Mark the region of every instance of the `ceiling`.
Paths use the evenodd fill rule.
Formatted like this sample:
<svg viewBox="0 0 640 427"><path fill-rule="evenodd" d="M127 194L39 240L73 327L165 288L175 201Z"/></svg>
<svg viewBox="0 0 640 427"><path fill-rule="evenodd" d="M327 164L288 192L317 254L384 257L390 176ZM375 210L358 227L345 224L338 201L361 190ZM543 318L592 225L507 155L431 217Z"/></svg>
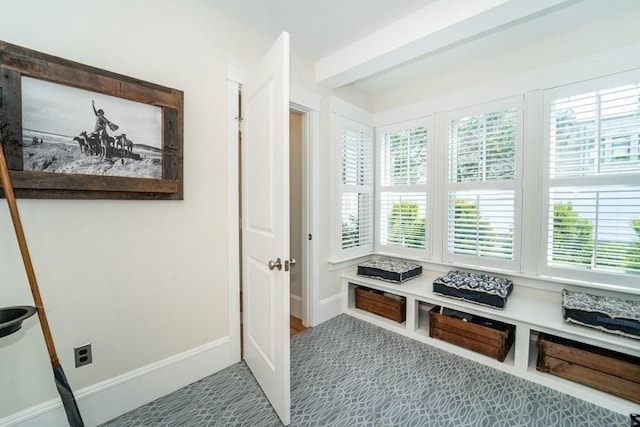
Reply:
<svg viewBox="0 0 640 427"><path fill-rule="evenodd" d="M316 81L330 89L352 84L369 93L391 90L396 86L442 74L443 69L458 69L500 54L528 47L534 55L541 39L549 40L553 37L568 44L564 52L583 52L585 48L571 46L575 41L562 36L566 33L581 29L590 45L599 44L599 38L621 38L622 35L603 34L596 37L592 33L599 31L604 20L632 16L640 18L640 1L632 0L352 0L204 0L209 4L275 40L282 30L289 31L293 51L315 63ZM629 23L624 39L615 42L622 43L632 39L640 40L640 34L634 20L628 19ZM504 67L513 67L506 58Z"/></svg>
<svg viewBox="0 0 640 427"><path fill-rule="evenodd" d="M210 5L247 24L275 40L282 31L289 31L292 49L305 55L308 59L315 61L345 46L350 44L375 31L379 28L423 8L435 0L204 0Z"/></svg>

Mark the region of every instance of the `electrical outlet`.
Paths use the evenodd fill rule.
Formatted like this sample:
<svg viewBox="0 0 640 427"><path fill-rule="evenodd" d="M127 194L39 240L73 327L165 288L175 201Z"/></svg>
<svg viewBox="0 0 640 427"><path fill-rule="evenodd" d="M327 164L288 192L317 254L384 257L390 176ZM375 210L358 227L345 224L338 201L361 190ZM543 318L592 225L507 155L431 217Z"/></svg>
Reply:
<svg viewBox="0 0 640 427"><path fill-rule="evenodd" d="M75 348L74 347L75 364L76 368L87 365L92 363L92 358L91 343Z"/></svg>

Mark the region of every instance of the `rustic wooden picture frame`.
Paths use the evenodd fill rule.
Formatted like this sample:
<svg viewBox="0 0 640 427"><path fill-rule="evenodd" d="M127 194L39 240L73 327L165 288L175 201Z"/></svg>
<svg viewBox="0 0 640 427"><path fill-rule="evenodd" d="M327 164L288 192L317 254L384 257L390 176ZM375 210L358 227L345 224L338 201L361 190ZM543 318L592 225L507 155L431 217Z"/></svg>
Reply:
<svg viewBox="0 0 640 427"><path fill-rule="evenodd" d="M2 133L2 142L16 196L22 198L113 199L183 200L183 114L184 96L182 91L139 80L0 41L0 126ZM162 112L162 178L146 178L32 171L23 170L22 81L24 76L159 107Z"/></svg>

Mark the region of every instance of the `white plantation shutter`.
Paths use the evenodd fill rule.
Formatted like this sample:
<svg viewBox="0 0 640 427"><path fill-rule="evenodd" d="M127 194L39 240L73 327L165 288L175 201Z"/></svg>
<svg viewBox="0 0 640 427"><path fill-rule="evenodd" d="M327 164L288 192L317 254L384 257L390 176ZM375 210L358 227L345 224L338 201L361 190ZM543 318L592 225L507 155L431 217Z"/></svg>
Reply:
<svg viewBox="0 0 640 427"><path fill-rule="evenodd" d="M347 119L343 119L341 131L341 177L340 186L341 194L340 209L341 231L341 242L340 246L341 250L360 249L372 250L373 237L373 141L371 128Z"/></svg>
<svg viewBox="0 0 640 427"><path fill-rule="evenodd" d="M603 80L594 81L560 88L546 92L548 145L546 162L548 166L547 188L548 200L546 220L546 267L558 274L572 277L576 274L587 280L597 280L596 276L615 274L625 276L640 274L640 84L613 85Z"/></svg>
<svg viewBox="0 0 640 427"><path fill-rule="evenodd" d="M446 216L447 246L444 256L445 260L463 262L481 266L510 268L517 271L519 255L516 251L519 233L520 189L521 173L519 163L522 128L522 114L521 101L515 99L450 113L447 117L449 135L448 142L448 178L445 183L447 202Z"/></svg>
<svg viewBox="0 0 640 427"><path fill-rule="evenodd" d="M371 211L373 207L371 194L365 193L342 192L342 209L341 213L342 229L342 234L341 245L342 249L346 249L370 245L372 241L372 225Z"/></svg>
<svg viewBox="0 0 640 427"><path fill-rule="evenodd" d="M379 200L379 247L385 251L399 254L423 251L422 257L426 257L428 198L427 200L428 168L428 128L424 121L420 123L409 123L391 128L382 128L379 147L380 181L378 200Z"/></svg>
<svg viewBox="0 0 640 427"><path fill-rule="evenodd" d="M639 109L640 85L634 84L611 89L592 92L553 100L550 106L550 178L557 178L621 174L627 172L636 173L640 168L640 155L638 141L640 134L640 118Z"/></svg>
<svg viewBox="0 0 640 427"><path fill-rule="evenodd" d="M426 216L427 204L426 193L406 193L380 192L380 243L383 245L415 249L425 249L426 243Z"/></svg>
<svg viewBox="0 0 640 427"><path fill-rule="evenodd" d="M380 152L380 160L381 170L380 174L381 186L412 185L427 184L427 128L423 126L420 127L407 129L383 134Z"/></svg>
<svg viewBox="0 0 640 427"><path fill-rule="evenodd" d="M448 225L449 247L451 251L455 253L483 257L490 257L511 260L514 255L514 223L515 197L514 190L494 191L466 191L450 192L449 197L449 210Z"/></svg>
<svg viewBox="0 0 640 427"><path fill-rule="evenodd" d="M517 111L515 107L510 107L493 112L465 117L450 122L450 153L449 160L450 182L473 182L515 180L516 132Z"/></svg>

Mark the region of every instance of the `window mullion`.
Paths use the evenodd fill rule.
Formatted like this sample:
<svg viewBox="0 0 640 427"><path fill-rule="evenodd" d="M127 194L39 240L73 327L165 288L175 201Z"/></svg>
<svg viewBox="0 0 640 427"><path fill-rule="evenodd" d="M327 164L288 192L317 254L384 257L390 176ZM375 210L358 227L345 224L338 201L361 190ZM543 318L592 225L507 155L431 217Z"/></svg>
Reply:
<svg viewBox="0 0 640 427"><path fill-rule="evenodd" d="M596 95L596 106L595 104L596 112L596 121L597 125L596 134L596 142L597 150L595 158L596 158L596 170L598 174L601 172L601 164L602 166L601 157L603 148L602 143L602 131L601 108L601 95L599 91Z"/></svg>

